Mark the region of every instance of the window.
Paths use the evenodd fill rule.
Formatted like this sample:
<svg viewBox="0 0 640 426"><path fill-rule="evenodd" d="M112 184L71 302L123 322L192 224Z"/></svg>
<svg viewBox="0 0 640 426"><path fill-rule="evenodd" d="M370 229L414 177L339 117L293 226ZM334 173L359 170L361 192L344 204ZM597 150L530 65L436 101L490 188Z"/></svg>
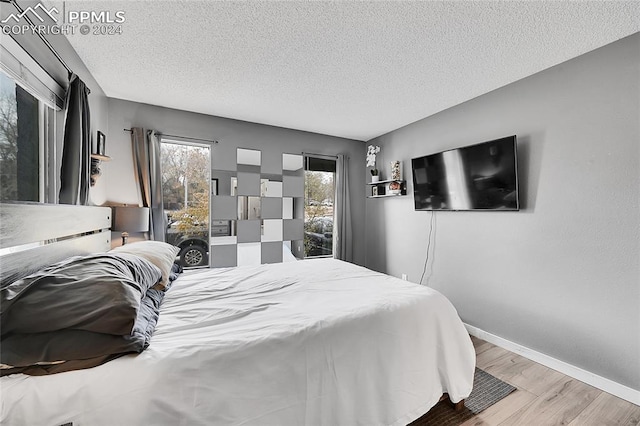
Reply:
<svg viewBox="0 0 640 426"><path fill-rule="evenodd" d="M305 257L324 257L333 256L333 232L335 195L336 159L332 157L323 157L305 156L305 186L304 241Z"/></svg>
<svg viewBox="0 0 640 426"><path fill-rule="evenodd" d="M0 201L24 201L57 202L57 187L59 167L55 153L56 122L64 117L61 111L65 90L56 82L10 37L4 37L0 49Z"/></svg>
<svg viewBox="0 0 640 426"><path fill-rule="evenodd" d="M209 264L209 244L210 233L209 229L210 171L210 147L206 145L163 140L161 146L161 161L164 210L169 221L166 237L167 242L180 248L180 261L184 267L194 267L205 266Z"/></svg>
<svg viewBox="0 0 640 426"><path fill-rule="evenodd" d="M0 73L0 201L44 201L43 173L44 169L41 146L42 109L39 100L24 89L3 73Z"/></svg>

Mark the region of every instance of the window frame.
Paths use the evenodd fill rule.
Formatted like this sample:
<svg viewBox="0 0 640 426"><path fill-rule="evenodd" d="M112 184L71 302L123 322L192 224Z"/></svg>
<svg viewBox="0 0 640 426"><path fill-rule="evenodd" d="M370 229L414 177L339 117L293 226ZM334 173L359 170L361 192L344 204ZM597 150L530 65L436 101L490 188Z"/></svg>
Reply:
<svg viewBox="0 0 640 426"><path fill-rule="evenodd" d="M211 170L213 159L213 147L211 144L193 141L174 136L171 137L160 134L160 156L162 157L163 145L180 145L188 147L201 148L207 149L209 162L208 167L208 176L207 181L209 186L208 189L208 196L207 229L207 248L206 250L209 255L205 264L200 266L189 266L183 265L184 268L192 269L203 268L211 268L211 242L212 212L211 201L212 203L211 183ZM179 256L186 247L180 247L180 244L176 246L180 248ZM163 213L166 218L166 210L163 200ZM189 237L184 241L190 241ZM164 193L164 184L162 190ZM188 208L186 204L184 208Z"/></svg>
<svg viewBox="0 0 640 426"><path fill-rule="evenodd" d="M306 246L304 249L304 259L335 258L335 233L334 228L337 218L337 213L335 210L335 204L337 197L337 164L338 156L317 154L303 153L304 161L303 167L305 175L305 187L307 177L306 172L311 171L333 173L333 198L332 221L332 235L333 233L332 241L331 254L308 256L306 252ZM334 162L334 171L321 170L317 170L310 168L311 159L315 159ZM306 191L305 190L304 203L304 217L303 221L306 225L307 196ZM322 204L324 200L314 200Z"/></svg>
<svg viewBox="0 0 640 426"><path fill-rule="evenodd" d="M11 80L38 100L39 170L38 182L39 186L38 201L45 203L57 203L59 184L58 170L57 139L59 126L58 121L63 119L63 109L65 93L65 89L56 82L13 38L5 36L0 47L0 70Z"/></svg>

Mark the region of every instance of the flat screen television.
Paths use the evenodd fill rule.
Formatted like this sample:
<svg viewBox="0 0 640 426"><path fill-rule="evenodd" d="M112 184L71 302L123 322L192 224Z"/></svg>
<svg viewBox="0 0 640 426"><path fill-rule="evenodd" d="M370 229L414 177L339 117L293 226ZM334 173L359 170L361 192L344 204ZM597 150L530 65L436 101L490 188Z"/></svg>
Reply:
<svg viewBox="0 0 640 426"><path fill-rule="evenodd" d="M504 138L424 156L412 159L412 172L415 210L481 211L496 210L519 211L517 164L517 150L516 135Z"/></svg>

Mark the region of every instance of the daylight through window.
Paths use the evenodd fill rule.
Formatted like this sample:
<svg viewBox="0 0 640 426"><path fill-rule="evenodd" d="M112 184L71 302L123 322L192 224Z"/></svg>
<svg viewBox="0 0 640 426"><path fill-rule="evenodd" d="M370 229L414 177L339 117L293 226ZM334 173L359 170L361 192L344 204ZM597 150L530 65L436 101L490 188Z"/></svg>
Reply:
<svg viewBox="0 0 640 426"><path fill-rule="evenodd" d="M210 188L210 148L203 145L163 141L161 145L161 163L164 210L168 219L168 227L166 237L167 242L180 248L179 257L183 267L194 267L205 266L209 264L209 210Z"/></svg>
<svg viewBox="0 0 640 426"><path fill-rule="evenodd" d="M334 214L336 163L334 158L315 157L307 156L305 160L305 203L304 226L304 241L305 257L324 257L333 255L333 234Z"/></svg>
<svg viewBox="0 0 640 426"><path fill-rule="evenodd" d="M15 81L0 71L0 201L43 201L41 195L41 146L40 139L41 110L39 100L14 82Z"/></svg>

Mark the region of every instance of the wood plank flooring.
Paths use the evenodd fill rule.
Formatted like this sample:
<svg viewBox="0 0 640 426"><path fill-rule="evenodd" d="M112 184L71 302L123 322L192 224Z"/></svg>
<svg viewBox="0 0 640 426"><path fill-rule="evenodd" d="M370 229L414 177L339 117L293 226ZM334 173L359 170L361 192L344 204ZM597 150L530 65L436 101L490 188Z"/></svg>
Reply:
<svg viewBox="0 0 640 426"><path fill-rule="evenodd" d="M477 366L498 378L517 387L518 390L463 424L462 426L552 426L556 425L579 426L633 426L640 425L640 407L606 393L584 383L482 340L472 337L477 356Z"/></svg>

